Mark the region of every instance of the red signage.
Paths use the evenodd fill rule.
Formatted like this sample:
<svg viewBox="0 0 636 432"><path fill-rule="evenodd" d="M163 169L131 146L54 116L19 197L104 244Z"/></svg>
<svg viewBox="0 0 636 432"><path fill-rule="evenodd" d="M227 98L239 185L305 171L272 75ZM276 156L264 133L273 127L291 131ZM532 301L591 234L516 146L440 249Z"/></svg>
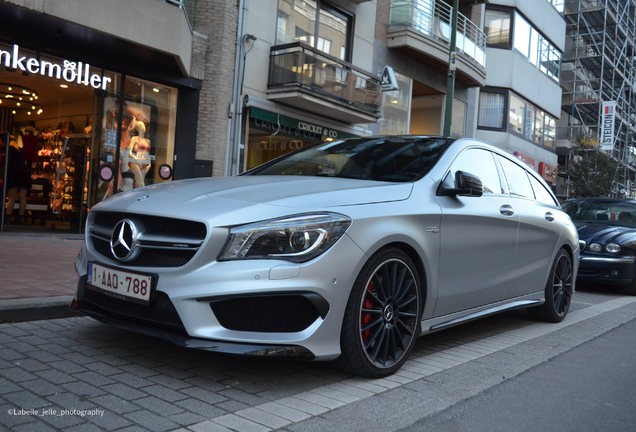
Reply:
<svg viewBox="0 0 636 432"><path fill-rule="evenodd" d="M539 166L539 173L547 183L556 184L557 172L557 167L540 161Z"/></svg>
<svg viewBox="0 0 636 432"><path fill-rule="evenodd" d="M532 168L535 169L535 159L532 158L526 155L522 154L518 152L514 152L514 155L527 164Z"/></svg>

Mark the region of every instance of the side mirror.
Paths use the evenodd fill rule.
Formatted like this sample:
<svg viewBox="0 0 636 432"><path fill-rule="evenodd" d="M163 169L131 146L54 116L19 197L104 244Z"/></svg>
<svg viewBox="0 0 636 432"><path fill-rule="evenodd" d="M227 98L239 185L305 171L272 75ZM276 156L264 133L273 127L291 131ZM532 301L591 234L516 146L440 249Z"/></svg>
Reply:
<svg viewBox="0 0 636 432"><path fill-rule="evenodd" d="M479 197L483 195L483 185L479 177L469 173L458 170L455 174L455 182L456 188L450 188L444 187L443 190L446 195L453 196L459 195L460 196L468 196Z"/></svg>

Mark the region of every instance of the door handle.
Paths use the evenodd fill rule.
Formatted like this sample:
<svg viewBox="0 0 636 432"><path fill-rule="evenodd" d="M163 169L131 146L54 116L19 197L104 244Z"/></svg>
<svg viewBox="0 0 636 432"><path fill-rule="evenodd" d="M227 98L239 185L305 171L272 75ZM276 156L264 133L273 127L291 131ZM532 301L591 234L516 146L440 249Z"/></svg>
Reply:
<svg viewBox="0 0 636 432"><path fill-rule="evenodd" d="M552 213L551 212L547 212L546 214L545 212L545 219L549 222L553 222L555 219Z"/></svg>
<svg viewBox="0 0 636 432"><path fill-rule="evenodd" d="M501 214L506 216L510 216L514 215L514 211L511 205L502 205L500 208L500 212Z"/></svg>

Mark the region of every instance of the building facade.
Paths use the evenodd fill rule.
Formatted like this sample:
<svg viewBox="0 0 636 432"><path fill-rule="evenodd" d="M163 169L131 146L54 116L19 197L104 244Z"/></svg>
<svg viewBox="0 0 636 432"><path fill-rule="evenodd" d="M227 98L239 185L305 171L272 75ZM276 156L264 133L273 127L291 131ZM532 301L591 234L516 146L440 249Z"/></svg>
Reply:
<svg viewBox="0 0 636 432"><path fill-rule="evenodd" d="M561 116L561 61L565 47L565 22L562 15L563 4L553 0L492 0L481 6L483 11L483 27L488 39L486 52L488 59L485 86L479 90L477 129L475 137L491 143L516 155L540 173L547 182L554 187L557 181L556 123Z"/></svg>

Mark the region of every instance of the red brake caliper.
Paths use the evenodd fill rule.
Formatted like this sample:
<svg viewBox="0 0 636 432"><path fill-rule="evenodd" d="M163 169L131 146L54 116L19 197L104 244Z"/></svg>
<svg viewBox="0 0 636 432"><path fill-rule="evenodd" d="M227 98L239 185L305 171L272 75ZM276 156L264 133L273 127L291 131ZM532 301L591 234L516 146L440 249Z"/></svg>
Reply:
<svg viewBox="0 0 636 432"><path fill-rule="evenodd" d="M361 327L364 327L367 323L371 321L372 317L370 313L361 313ZM367 298L364 303L363 308L365 309L369 309L373 308L373 303ZM366 341L370 333L370 329L366 329L362 334L363 343ZM372 285L370 281L366 289L370 292L372 292Z"/></svg>

